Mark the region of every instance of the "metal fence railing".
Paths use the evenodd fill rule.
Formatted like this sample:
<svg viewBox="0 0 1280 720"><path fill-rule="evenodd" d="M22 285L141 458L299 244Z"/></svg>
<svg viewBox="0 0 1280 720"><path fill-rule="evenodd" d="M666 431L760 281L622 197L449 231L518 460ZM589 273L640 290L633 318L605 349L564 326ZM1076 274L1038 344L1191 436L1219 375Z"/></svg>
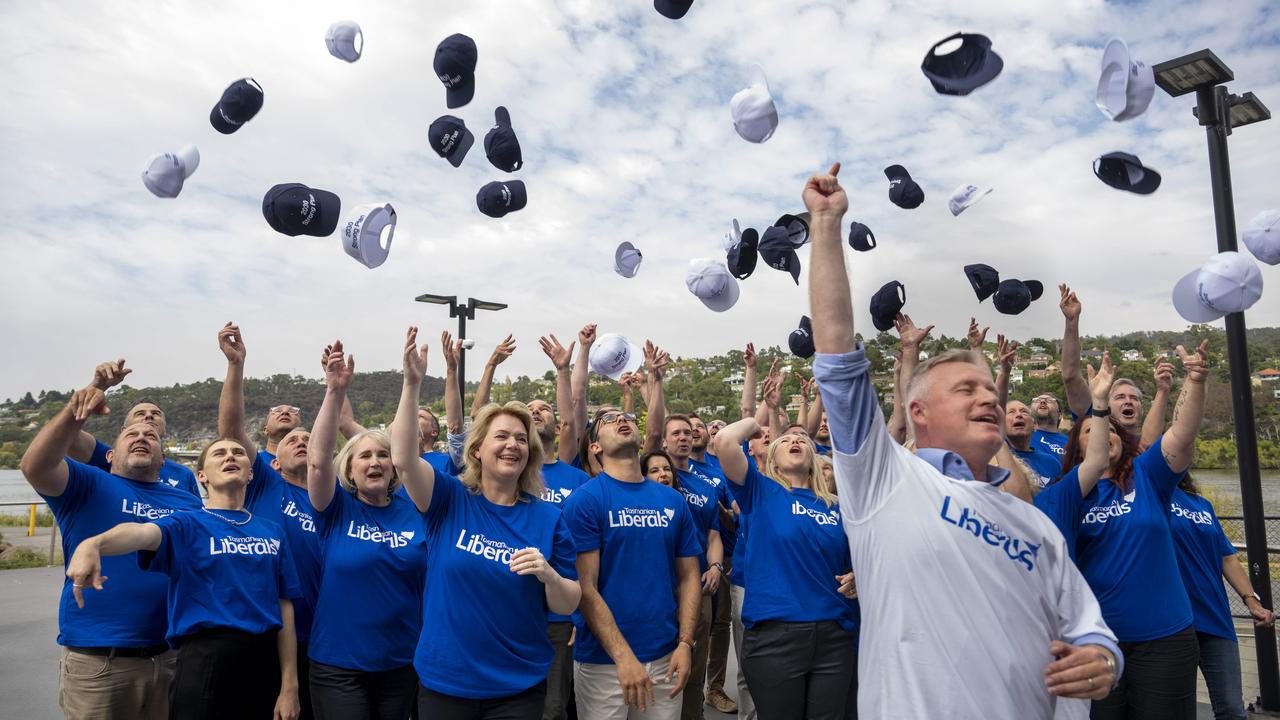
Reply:
<svg viewBox="0 0 1280 720"><path fill-rule="evenodd" d="M1270 561L1270 574L1273 598L1280 598L1280 516L1264 516L1267 550ZM1245 541L1244 518L1240 516L1219 516L1219 521L1226 535L1241 554L1242 559L1245 551ZM1234 589L1228 583L1226 587L1228 600L1233 616L1239 618L1249 618L1250 614Z"/></svg>
<svg viewBox="0 0 1280 720"><path fill-rule="evenodd" d="M28 508L32 515L43 510L51 510L43 500L35 501L8 501L0 502L0 508L11 507L21 507ZM58 524L55 521L51 526L48 550L47 561L48 565L55 565L57 543L59 532Z"/></svg>

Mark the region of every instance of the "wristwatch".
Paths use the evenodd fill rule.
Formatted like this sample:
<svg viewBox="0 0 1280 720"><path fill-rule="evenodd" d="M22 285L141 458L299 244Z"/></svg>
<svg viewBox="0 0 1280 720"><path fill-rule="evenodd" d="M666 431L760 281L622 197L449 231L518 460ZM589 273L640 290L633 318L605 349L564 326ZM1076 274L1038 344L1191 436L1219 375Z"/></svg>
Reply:
<svg viewBox="0 0 1280 720"><path fill-rule="evenodd" d="M1261 596L1255 591L1249 592L1251 593L1241 595L1241 600L1247 603L1247 599L1252 598L1258 601L1261 606Z"/></svg>
<svg viewBox="0 0 1280 720"><path fill-rule="evenodd" d="M710 564L710 567L715 567L719 572L722 577L726 574L724 566L721 562L715 562Z"/></svg>
<svg viewBox="0 0 1280 720"><path fill-rule="evenodd" d="M1097 417L1107 417L1111 415L1111 410L1109 406L1102 410L1095 408L1091 408L1092 412L1092 416Z"/></svg>

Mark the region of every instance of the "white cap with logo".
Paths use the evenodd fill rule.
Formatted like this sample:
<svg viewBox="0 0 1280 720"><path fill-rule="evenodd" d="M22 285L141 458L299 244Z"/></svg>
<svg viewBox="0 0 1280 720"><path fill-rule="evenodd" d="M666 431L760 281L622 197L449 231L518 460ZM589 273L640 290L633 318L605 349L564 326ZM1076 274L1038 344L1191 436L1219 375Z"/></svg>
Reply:
<svg viewBox="0 0 1280 720"><path fill-rule="evenodd" d="M1121 38L1111 38L1104 51L1100 78L1097 86L1095 102L1102 113L1114 121L1129 120L1142 114L1151 102L1155 87L1153 69L1145 63L1131 58L1126 44Z"/></svg>
<svg viewBox="0 0 1280 720"><path fill-rule="evenodd" d="M1280 210L1268 210L1258 214L1250 222L1243 235L1243 242L1256 259L1270 265L1280 264Z"/></svg>
<svg viewBox="0 0 1280 720"><path fill-rule="evenodd" d="M690 292L700 299L704 305L716 312L723 312L734 306L740 297L740 289L736 279L723 262L708 258L695 258L690 261L686 274L686 284Z"/></svg>
<svg viewBox="0 0 1280 720"><path fill-rule="evenodd" d="M354 21L344 20L332 24L327 31L325 39L326 45L330 54L351 64L361 57L363 46L363 35L360 26Z"/></svg>
<svg viewBox="0 0 1280 720"><path fill-rule="evenodd" d="M949 200L949 208L953 216L957 216L980 200L993 190L988 187L981 187L971 184L966 184L959 187L954 191Z"/></svg>
<svg viewBox="0 0 1280 720"><path fill-rule="evenodd" d="M155 195L162 198L176 198L184 186L184 181L194 173L200 162L200 155L195 145L189 144L174 153L166 153L154 156L148 162L142 174L142 178L146 188Z"/></svg>
<svg viewBox="0 0 1280 720"><path fill-rule="evenodd" d="M625 278L632 278L636 276L642 259L642 253L629 241L624 241L618 245L615 251L615 272Z"/></svg>
<svg viewBox="0 0 1280 720"><path fill-rule="evenodd" d="M356 207L352 210L348 220L342 227L340 235L344 251L350 256L371 269L383 264L388 257L397 219L396 212L390 204L365 204ZM385 229L386 233L385 243L381 238Z"/></svg>
<svg viewBox="0 0 1280 720"><path fill-rule="evenodd" d="M607 333L597 338L590 351L588 361L590 370L616 381L625 373L637 370L643 362L643 351L624 337L615 333Z"/></svg>
<svg viewBox="0 0 1280 720"><path fill-rule="evenodd" d="M778 114L763 69L756 65L754 69L754 76L751 84L734 95L730 102L730 107L735 129L742 138L754 143L763 143L771 137L778 124Z"/></svg>
<svg viewBox="0 0 1280 720"><path fill-rule="evenodd" d="M1262 295L1263 279L1255 263L1245 255L1232 251L1219 253L1210 257L1202 266L1181 278L1175 286L1172 295L1173 304L1178 313L1186 320L1193 323L1205 323L1215 321L1230 313L1248 310Z"/></svg>

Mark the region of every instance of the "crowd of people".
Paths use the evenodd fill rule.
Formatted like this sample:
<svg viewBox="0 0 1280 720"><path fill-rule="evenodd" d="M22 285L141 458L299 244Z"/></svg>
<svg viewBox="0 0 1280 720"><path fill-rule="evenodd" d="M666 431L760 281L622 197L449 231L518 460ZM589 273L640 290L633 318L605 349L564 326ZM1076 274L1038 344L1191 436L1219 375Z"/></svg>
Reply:
<svg viewBox="0 0 1280 720"><path fill-rule="evenodd" d="M403 339L403 390L394 420L386 429L360 426L347 396L356 361L339 340L322 350L325 396L309 430L299 407L272 406L258 432L249 432L245 410L246 339L233 322L216 334L228 366L217 413L218 439L204 447L193 471L164 458L165 413L148 401L131 408L110 446L82 430L88 418L108 412L106 392L131 372L123 359L104 363L29 445L21 471L52 508L62 533L67 576L59 602L60 705L68 718L528 719L701 718L705 705L753 718L1194 718L1197 667L1202 671L1218 718L1244 718L1239 659L1223 578L1244 599L1257 624L1272 622L1188 470L1205 407L1206 348L1178 349L1183 378L1169 423L1166 416L1177 373L1168 362L1156 368L1157 392L1143 416L1144 398L1133 380L1116 377L1109 356L1082 370L1079 339L1080 299L1061 285L1064 424L1060 397L1008 400L1015 343L999 337L995 373L980 351L987 332L971 321L969 347L922 359L919 346L931 330L900 314L892 414L884 418L854 326L841 231L847 202L835 167L808 180L803 192L811 233L810 315L816 357L798 418L789 418L776 365L759 378L754 347L747 345L741 418L710 418L668 412L664 390L668 353L646 342L642 370L624 377L622 406L588 407L588 358L597 330L588 324L566 348L553 334L539 340L556 373L555 401L489 403L493 369L513 348L510 338L497 348L467 414L456 377L462 340L442 333L446 423L420 402L430 351L411 327ZM724 692L730 647L738 656L737 701Z"/></svg>

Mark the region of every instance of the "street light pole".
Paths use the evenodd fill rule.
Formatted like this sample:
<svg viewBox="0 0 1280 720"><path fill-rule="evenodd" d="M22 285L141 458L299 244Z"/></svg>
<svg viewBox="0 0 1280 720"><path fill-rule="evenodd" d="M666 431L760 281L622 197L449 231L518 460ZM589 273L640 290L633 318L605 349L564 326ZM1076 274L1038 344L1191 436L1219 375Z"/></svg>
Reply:
<svg viewBox="0 0 1280 720"><path fill-rule="evenodd" d="M1233 128L1270 118L1270 113L1250 92L1239 98L1229 93L1223 83L1234 79L1233 72L1210 51L1204 50L1154 66L1153 70L1160 87L1174 97L1196 91L1197 105L1193 112L1206 131L1218 252L1238 252L1227 139ZM1246 336L1246 329L1243 311L1227 314L1225 319L1235 436L1250 580L1264 607L1272 608L1273 600ZM1280 667L1277 662L1276 640L1274 628L1254 628L1261 709L1272 711L1280 709Z"/></svg>
<svg viewBox="0 0 1280 720"><path fill-rule="evenodd" d="M420 302L448 305L450 317L456 317L458 321L458 331L457 340L464 340L466 336L466 323L468 319L474 320L476 309L498 311L506 308L507 304L481 300L470 297L465 304L459 304L457 296L448 296L429 294L423 294L414 299ZM459 352L457 384L460 398L465 398L465 363L466 349L465 344Z"/></svg>

